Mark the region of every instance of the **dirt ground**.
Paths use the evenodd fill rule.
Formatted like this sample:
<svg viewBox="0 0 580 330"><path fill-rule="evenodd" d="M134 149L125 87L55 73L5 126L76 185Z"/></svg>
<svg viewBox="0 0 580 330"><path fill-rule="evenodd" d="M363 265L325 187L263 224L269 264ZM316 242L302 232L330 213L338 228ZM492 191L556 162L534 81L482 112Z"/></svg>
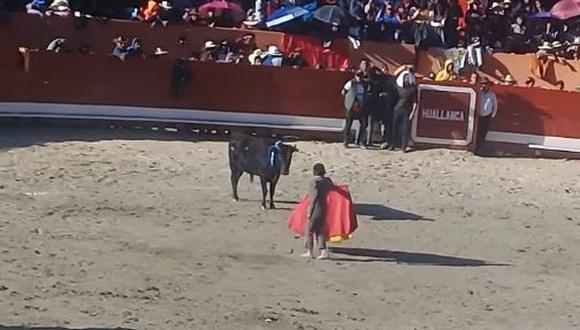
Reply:
<svg viewBox="0 0 580 330"><path fill-rule="evenodd" d="M259 209L259 183L250 184L247 175L241 178L239 203L231 200L226 142L172 141L175 137L164 133L114 132L100 129L2 128L0 134L0 322L4 326L81 328L168 329L567 329L580 328L580 161L481 158L460 151L434 150L406 154L374 150L343 149L340 145L299 141L290 175L282 178L276 195L279 209L263 211ZM286 230L289 212L306 192L313 162L323 161L335 182L349 185L357 206L360 226L351 241L334 246L332 261L301 260L303 242Z"/></svg>

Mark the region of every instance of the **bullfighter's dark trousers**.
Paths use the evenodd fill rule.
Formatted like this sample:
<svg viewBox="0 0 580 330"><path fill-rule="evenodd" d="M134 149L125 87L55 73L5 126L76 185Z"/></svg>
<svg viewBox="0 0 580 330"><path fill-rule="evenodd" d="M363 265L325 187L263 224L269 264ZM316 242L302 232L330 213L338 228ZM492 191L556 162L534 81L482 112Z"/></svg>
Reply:
<svg viewBox="0 0 580 330"><path fill-rule="evenodd" d="M305 235L305 248L309 250L313 250L313 244L314 236L316 236L317 241L319 249L326 249L326 236L324 232L324 228L323 224L324 220L324 213L319 215L315 215L308 220L307 228Z"/></svg>

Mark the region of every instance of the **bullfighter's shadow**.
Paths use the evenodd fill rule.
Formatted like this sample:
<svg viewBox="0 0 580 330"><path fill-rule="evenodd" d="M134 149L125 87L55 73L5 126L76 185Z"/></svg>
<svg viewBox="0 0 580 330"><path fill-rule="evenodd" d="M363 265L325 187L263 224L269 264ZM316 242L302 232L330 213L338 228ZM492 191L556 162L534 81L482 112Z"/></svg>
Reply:
<svg viewBox="0 0 580 330"><path fill-rule="evenodd" d="M421 215L405 211L394 209L380 204L376 204L357 203L355 206L355 210L357 215L367 216L371 217L371 220L382 221L395 221L399 220L404 221L435 221L432 219L426 218Z"/></svg>
<svg viewBox="0 0 580 330"><path fill-rule="evenodd" d="M360 262L391 262L412 265L435 266L463 267L498 266L510 266L510 264L489 262L484 260L426 253L382 250L378 249L362 248L332 247L330 251L334 254L351 256L355 258L343 257L337 257L335 256L331 259L335 261Z"/></svg>

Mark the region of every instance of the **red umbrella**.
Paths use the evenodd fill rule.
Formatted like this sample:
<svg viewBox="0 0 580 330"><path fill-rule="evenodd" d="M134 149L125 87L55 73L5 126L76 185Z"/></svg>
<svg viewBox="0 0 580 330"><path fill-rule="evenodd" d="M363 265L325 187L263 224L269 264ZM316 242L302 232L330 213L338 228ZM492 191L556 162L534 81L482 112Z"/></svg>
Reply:
<svg viewBox="0 0 580 330"><path fill-rule="evenodd" d="M222 0L216 0L218 1L213 1L205 4L199 7L199 14L203 16L207 16L208 11L214 11L217 13L225 12L229 12L236 20L243 20L245 17L245 13L241 6L234 2Z"/></svg>
<svg viewBox="0 0 580 330"><path fill-rule="evenodd" d="M550 9L550 14L554 17L563 20L565 20L573 17L580 16L580 0L561 0L553 6L551 10Z"/></svg>

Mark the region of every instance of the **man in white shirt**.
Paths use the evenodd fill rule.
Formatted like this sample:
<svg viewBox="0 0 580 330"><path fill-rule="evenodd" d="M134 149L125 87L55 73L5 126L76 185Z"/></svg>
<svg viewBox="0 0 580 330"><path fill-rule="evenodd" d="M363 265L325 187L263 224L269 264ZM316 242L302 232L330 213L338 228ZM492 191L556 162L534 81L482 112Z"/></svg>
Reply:
<svg viewBox="0 0 580 330"><path fill-rule="evenodd" d="M491 119L495 117L497 113L498 104L497 103L497 98L495 94L489 87L490 82L488 78L483 78L481 82L480 89L479 119L478 126L478 133L477 148L479 153L484 142L490 125Z"/></svg>
<svg viewBox="0 0 580 330"><path fill-rule="evenodd" d="M364 81L364 72L359 71L355 74L354 78L346 82L341 92L344 98L345 116L345 122L343 143L346 148L351 141L351 128L354 119L359 119L360 126L356 143L364 143L362 138L364 133L365 127L363 120L363 108L365 107L367 87Z"/></svg>

